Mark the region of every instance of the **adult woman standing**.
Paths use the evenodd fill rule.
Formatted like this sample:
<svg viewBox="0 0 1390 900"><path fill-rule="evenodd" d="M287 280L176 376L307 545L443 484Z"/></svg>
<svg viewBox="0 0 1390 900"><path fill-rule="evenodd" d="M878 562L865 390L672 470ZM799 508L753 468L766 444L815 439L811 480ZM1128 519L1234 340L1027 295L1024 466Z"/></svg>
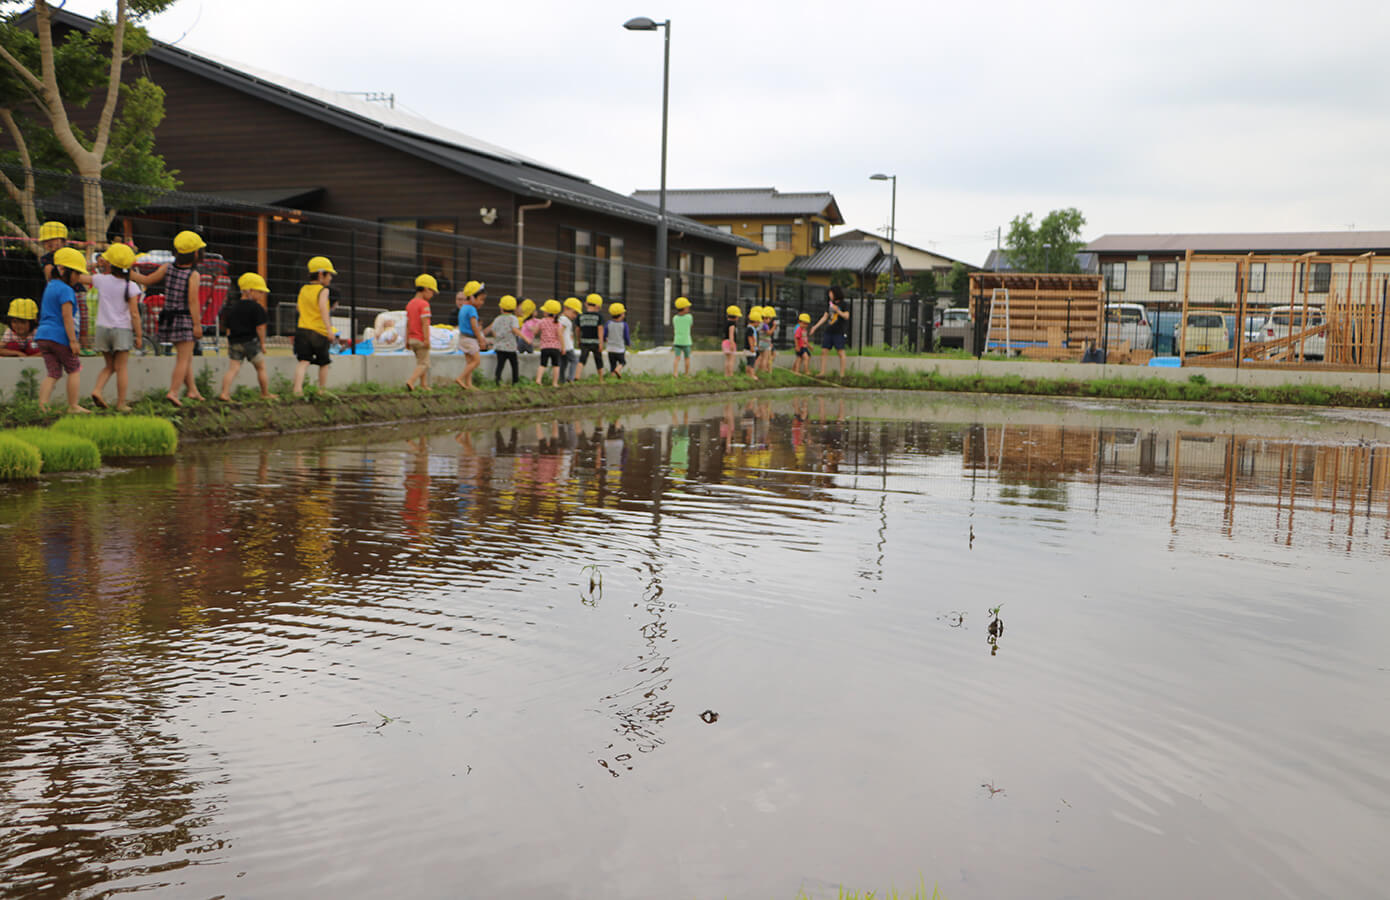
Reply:
<svg viewBox="0 0 1390 900"><path fill-rule="evenodd" d="M846 371L846 350L848 342L850 318L850 306L843 289L837 286L831 286L828 291L826 311L809 331L812 336L823 324L827 326L822 338L822 350L819 376L825 376L827 359L830 351L835 350L839 355L840 377L844 378Z"/></svg>
<svg viewBox="0 0 1390 900"><path fill-rule="evenodd" d="M169 343L174 346L176 358L167 399L176 407L182 406L178 391L181 385L185 386L187 399L202 401L192 370L193 344L202 337L201 306L199 302L200 277L196 267L206 242L197 234L186 230L176 235L174 241L175 259L165 278L165 303L160 315L158 336L161 343Z"/></svg>

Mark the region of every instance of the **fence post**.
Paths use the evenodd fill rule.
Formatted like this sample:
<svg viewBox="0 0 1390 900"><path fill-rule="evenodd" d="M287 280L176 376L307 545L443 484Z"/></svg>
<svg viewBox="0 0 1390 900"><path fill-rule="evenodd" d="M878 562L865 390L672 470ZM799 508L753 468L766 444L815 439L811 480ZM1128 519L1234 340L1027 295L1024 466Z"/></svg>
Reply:
<svg viewBox="0 0 1390 900"><path fill-rule="evenodd" d="M357 229L353 228L350 233L349 285L352 287L349 293L350 303L350 316L349 333L351 355L356 355L356 326L358 285L357 270L358 249L357 244Z"/></svg>
<svg viewBox="0 0 1390 900"><path fill-rule="evenodd" d="M1390 283L1390 279L1382 279L1382 299L1380 321L1379 346L1377 364L1377 374L1382 372L1384 353L1386 324L1387 296L1387 283Z"/></svg>

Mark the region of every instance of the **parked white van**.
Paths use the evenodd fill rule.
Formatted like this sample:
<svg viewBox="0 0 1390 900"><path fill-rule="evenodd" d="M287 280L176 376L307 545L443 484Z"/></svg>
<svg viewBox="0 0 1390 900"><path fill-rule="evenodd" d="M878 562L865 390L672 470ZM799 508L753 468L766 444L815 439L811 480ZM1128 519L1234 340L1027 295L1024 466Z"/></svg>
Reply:
<svg viewBox="0 0 1390 900"><path fill-rule="evenodd" d="M1107 339L1112 347L1119 341L1128 341L1131 350L1153 350L1153 329L1146 307L1135 303L1109 303L1107 307Z"/></svg>
<svg viewBox="0 0 1390 900"><path fill-rule="evenodd" d="M1265 342L1287 337L1305 330L1303 322L1304 310L1302 306L1279 306L1271 309L1265 324ZM1304 339L1302 354L1305 359L1323 359L1325 350L1325 335L1320 334ZM1307 329L1324 324L1323 308L1309 304ZM1298 341L1289 348L1287 359L1297 359L1299 354Z"/></svg>

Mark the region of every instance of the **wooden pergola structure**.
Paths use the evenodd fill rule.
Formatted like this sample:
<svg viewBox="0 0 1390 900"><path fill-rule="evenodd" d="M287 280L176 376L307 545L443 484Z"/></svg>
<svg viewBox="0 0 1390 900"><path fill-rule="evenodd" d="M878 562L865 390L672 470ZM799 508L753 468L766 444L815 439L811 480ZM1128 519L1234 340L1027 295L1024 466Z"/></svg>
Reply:
<svg viewBox="0 0 1390 900"><path fill-rule="evenodd" d="M985 346L1020 351L1042 348L1079 352L1082 344L1088 340L1099 346L1102 338L1104 295L1101 276L1092 274L977 272L970 274L970 310L977 329L985 329Z"/></svg>
<svg viewBox="0 0 1390 900"><path fill-rule="evenodd" d="M1356 256L1327 256L1312 252L1296 255L1250 253L1242 255L1200 254L1200 262L1232 262L1236 263L1235 345L1227 351L1188 357L1180 334L1187 321L1193 252L1189 249L1185 255L1182 306L1177 346L1184 365L1279 367L1294 366L1381 371L1386 361L1387 291L1390 273L1375 271L1376 253L1370 252ZM1292 314L1289 321L1302 327L1272 341L1251 342L1244 340L1249 288L1249 275L1253 264L1292 264L1288 305ZM1314 264L1330 264L1331 277L1325 303L1310 300ZM1325 352L1320 363L1305 360L1308 338L1323 337ZM1318 325L1309 324L1317 314L1323 318Z"/></svg>

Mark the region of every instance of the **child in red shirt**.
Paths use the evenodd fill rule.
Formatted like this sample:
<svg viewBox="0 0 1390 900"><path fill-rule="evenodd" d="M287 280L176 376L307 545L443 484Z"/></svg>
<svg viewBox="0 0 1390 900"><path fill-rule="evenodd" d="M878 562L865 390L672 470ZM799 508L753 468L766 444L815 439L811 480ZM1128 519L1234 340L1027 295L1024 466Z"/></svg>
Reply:
<svg viewBox="0 0 1390 900"><path fill-rule="evenodd" d="M415 280L416 292L406 306L407 322L407 346L415 355L416 365L406 383L407 391L416 390L417 382L422 390L429 390L431 309L430 301L438 290L437 280L431 274L421 274Z"/></svg>
<svg viewBox="0 0 1390 900"><path fill-rule="evenodd" d="M808 327L811 321L809 314L801 313L798 318L799 323L794 333L794 344L796 357L791 370L796 373L809 375L809 369L811 352L809 346Z"/></svg>

